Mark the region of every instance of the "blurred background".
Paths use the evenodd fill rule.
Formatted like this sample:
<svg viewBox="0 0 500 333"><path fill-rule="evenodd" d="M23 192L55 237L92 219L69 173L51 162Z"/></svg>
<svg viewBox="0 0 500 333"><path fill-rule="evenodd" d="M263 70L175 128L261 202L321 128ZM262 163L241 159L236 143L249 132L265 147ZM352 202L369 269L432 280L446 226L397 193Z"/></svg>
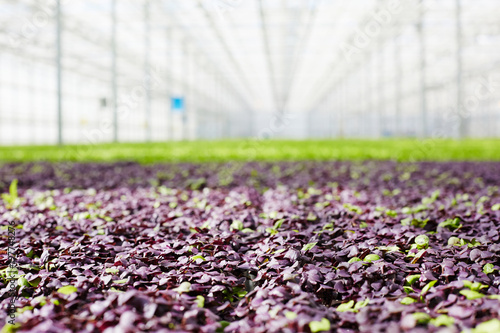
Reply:
<svg viewBox="0 0 500 333"><path fill-rule="evenodd" d="M499 137L500 127L500 2L495 0L264 0L0 0L0 145L167 141L240 138L380 138L395 137L442 138Z"/></svg>

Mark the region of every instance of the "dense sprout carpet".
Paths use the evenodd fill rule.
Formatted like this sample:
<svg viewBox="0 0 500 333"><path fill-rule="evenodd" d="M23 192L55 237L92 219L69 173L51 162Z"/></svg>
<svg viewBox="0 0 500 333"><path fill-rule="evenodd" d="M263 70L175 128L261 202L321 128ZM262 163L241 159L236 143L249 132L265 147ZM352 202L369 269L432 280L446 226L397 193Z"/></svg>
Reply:
<svg viewBox="0 0 500 333"><path fill-rule="evenodd" d="M132 163L108 164L12 164L0 166L2 237L0 241L0 319L7 324L9 306L15 325L8 324L3 329L20 332L132 332L143 331L188 332L500 332L500 190L500 163L432 163L400 164L389 162L292 162L286 163L180 164L143 166Z"/></svg>

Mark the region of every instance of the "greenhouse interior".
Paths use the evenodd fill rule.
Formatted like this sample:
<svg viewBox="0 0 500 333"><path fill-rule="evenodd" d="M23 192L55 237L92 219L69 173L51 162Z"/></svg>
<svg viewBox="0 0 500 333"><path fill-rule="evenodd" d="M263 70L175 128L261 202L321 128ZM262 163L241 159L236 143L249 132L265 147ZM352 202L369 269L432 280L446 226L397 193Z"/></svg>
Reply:
<svg viewBox="0 0 500 333"><path fill-rule="evenodd" d="M257 137L298 139L351 137L372 138L397 137L496 137L500 130L499 7L493 0L391 1L251 0L156 1L108 0L24 1L2 1L0 73L0 144L41 144L154 141ZM183 104L176 108L175 100Z"/></svg>
<svg viewBox="0 0 500 333"><path fill-rule="evenodd" d="M379 333L500 333L500 1L489 0L0 0L0 333L50 332L59 333L84 332L124 333L143 332L246 333Z"/></svg>

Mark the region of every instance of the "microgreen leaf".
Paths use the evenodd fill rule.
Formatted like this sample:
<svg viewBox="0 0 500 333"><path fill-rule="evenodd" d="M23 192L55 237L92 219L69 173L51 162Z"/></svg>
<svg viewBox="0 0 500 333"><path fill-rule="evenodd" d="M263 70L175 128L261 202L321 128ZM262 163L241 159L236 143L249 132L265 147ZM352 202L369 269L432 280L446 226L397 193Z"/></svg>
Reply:
<svg viewBox="0 0 500 333"><path fill-rule="evenodd" d="M452 326L455 322L454 318L444 314L441 315L435 318L431 319L429 323L437 327L442 326Z"/></svg>
<svg viewBox="0 0 500 333"><path fill-rule="evenodd" d="M322 318L321 321L311 321L309 324L310 329L312 333L315 333L323 331L330 331L330 329L331 325L329 320L325 318Z"/></svg>
<svg viewBox="0 0 500 333"><path fill-rule="evenodd" d="M460 294L465 296L468 300L472 300L484 297L485 295L476 291L472 290L464 289L459 292Z"/></svg>
<svg viewBox="0 0 500 333"><path fill-rule="evenodd" d="M73 293L77 292L78 289L76 287L69 285L65 286L64 286L58 289L57 292L65 295L69 295Z"/></svg>
<svg viewBox="0 0 500 333"><path fill-rule="evenodd" d="M363 261L368 262L377 261L375 260L380 260L380 257L376 254L370 254L366 256Z"/></svg>
<svg viewBox="0 0 500 333"><path fill-rule="evenodd" d="M309 243L303 246L302 251L305 252L311 250L315 245L316 247L317 242L312 242L314 243Z"/></svg>
<svg viewBox="0 0 500 333"><path fill-rule="evenodd" d="M419 302L413 298L409 297L405 297L399 302L404 305L407 305L417 302Z"/></svg>

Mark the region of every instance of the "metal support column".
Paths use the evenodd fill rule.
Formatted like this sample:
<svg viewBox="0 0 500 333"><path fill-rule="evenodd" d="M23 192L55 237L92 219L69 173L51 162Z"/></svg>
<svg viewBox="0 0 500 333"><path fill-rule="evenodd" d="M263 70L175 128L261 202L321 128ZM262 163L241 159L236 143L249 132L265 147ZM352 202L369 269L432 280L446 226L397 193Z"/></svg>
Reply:
<svg viewBox="0 0 500 333"><path fill-rule="evenodd" d="M150 14L150 4L149 0L146 0L144 4L145 35L144 42L145 53L144 74L145 79L146 101L145 110L146 108L146 141L151 143L152 139L152 124L151 101L152 103L151 69L150 58L151 52L150 33L151 35Z"/></svg>
<svg viewBox="0 0 500 333"><path fill-rule="evenodd" d="M330 94L327 100L328 100L328 104L327 102L328 107L327 111L329 115L329 119L328 120L329 124L328 129L328 138L331 139L333 138L333 134L334 130L333 131L334 116L333 118L334 110L333 103L334 97L333 99L334 96L332 92L330 92Z"/></svg>
<svg viewBox="0 0 500 333"><path fill-rule="evenodd" d="M394 86L395 90L394 92L395 94L394 98L395 108L395 132L398 137L403 136L402 111L402 98L403 72L402 67L401 46L397 34L394 39L394 52L395 74Z"/></svg>
<svg viewBox="0 0 500 333"><path fill-rule="evenodd" d="M374 69L373 71L374 63L374 55L372 52L369 56L369 60L367 66L368 85L369 105L369 109L367 113L367 120L369 120L367 128L367 134L368 132L370 137L373 132L374 137L377 137L376 132L373 131L373 126L370 125L374 123L373 118L372 118L376 110L375 109L376 106L375 101L375 91L373 82L374 74Z"/></svg>
<svg viewBox="0 0 500 333"><path fill-rule="evenodd" d="M62 102L62 27L61 0L57 0L56 5L56 60L57 82L57 136L58 144L63 146L63 125Z"/></svg>
<svg viewBox="0 0 500 333"><path fill-rule="evenodd" d="M340 106L339 115L339 138L343 139L344 137L344 113L347 106L346 100L345 85L346 87L345 78L340 85L339 92L340 90L339 97Z"/></svg>
<svg viewBox="0 0 500 333"><path fill-rule="evenodd" d="M356 99L357 111L357 117L358 121L357 128L357 136L362 138L363 134L363 123L364 117L363 102L363 93L362 89L356 89L356 93L357 97ZM358 82L361 84L361 83L363 79L363 73L362 69L358 69L356 74Z"/></svg>
<svg viewBox="0 0 500 333"><path fill-rule="evenodd" d="M377 79L378 89L377 93L378 97L377 103L378 123L378 137L381 138L384 136L384 105L383 106L384 97L383 99L384 93L384 69L383 48L383 44L381 41L382 36L380 36L377 44L378 54Z"/></svg>
<svg viewBox="0 0 500 333"><path fill-rule="evenodd" d="M196 115L196 99L194 96L197 90L193 88L196 81L194 78L195 72L195 55L192 51L190 47L188 46L188 89L188 94L187 99L191 102L190 105L191 106L188 121L187 123L188 127L188 140L193 140L194 139Z"/></svg>
<svg viewBox="0 0 500 333"><path fill-rule="evenodd" d="M184 39L182 45L183 64L182 68L183 68L181 80L183 85L184 105L184 109L182 114L181 127L181 141L186 140L187 138L187 125L188 113L191 107L191 101L188 100L188 84L189 68L188 53L187 42L185 38Z"/></svg>
<svg viewBox="0 0 500 333"><path fill-rule="evenodd" d="M168 141L171 137L170 122L171 124L171 100L169 90L170 92L170 77L169 72L172 68L171 63L171 28L167 26L165 39L166 51L167 51L165 57L166 61L165 68L165 80L166 84L165 95L166 100L165 102L166 108L165 113L166 111L166 118L165 129L166 127L165 140Z"/></svg>
<svg viewBox="0 0 500 333"><path fill-rule="evenodd" d="M218 109L217 114L220 115L216 118L218 119L216 125L217 133L216 138L221 139L223 135L222 132L222 125L220 119L223 117L225 109L224 101L224 97L222 93L221 94L222 88L222 77L217 74L216 72L215 77L216 83L215 85L216 89L215 96L216 94L217 103L216 105Z"/></svg>
<svg viewBox="0 0 500 333"><path fill-rule="evenodd" d="M113 142L118 142L118 114L117 79L117 21L116 4L116 0L112 0L112 54L112 94L113 116Z"/></svg>
<svg viewBox="0 0 500 333"><path fill-rule="evenodd" d="M170 26L167 31L167 37L169 41L168 45L167 64L167 103L167 119L168 123L167 128L167 139L174 141L175 139L175 125L174 127L175 118L173 114L172 105L172 99L175 93L174 84L174 70L175 66L174 55L175 39L176 35L175 33L174 26Z"/></svg>
<svg viewBox="0 0 500 333"><path fill-rule="evenodd" d="M462 74L463 76L462 49L462 39L461 0L455 0L456 10L455 12L456 16L455 20L456 22L456 47L457 45L456 54L457 60L456 87L456 109L459 116L459 138L464 139L467 134L467 121L462 113L462 98L463 82Z"/></svg>
<svg viewBox="0 0 500 333"><path fill-rule="evenodd" d="M367 138L369 133L367 126L368 123L367 118L370 113L369 106L370 108L369 97L369 92L370 90L369 85L370 79L369 81L370 76L369 67L369 54L365 53L364 58L365 58L364 62L362 86L361 90L363 94L360 102L362 103L361 117L362 125L362 137Z"/></svg>
<svg viewBox="0 0 500 333"><path fill-rule="evenodd" d="M427 100L426 77L426 55L425 38L423 20L424 22L424 0L421 0L419 19L417 26L419 44L420 62L420 89L421 111L421 124L422 130L421 132L423 137L426 138L429 136L429 124L427 118Z"/></svg>

